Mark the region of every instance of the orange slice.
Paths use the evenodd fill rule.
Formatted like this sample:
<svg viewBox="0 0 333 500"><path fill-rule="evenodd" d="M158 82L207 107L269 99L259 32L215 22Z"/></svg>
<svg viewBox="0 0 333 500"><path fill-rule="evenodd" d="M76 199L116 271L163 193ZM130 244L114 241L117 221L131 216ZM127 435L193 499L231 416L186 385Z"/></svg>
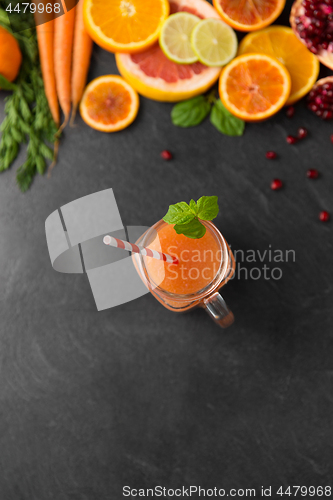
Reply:
<svg viewBox="0 0 333 500"><path fill-rule="evenodd" d="M105 132L115 132L124 129L133 122L137 115L139 107L139 100L138 95L134 89L121 77L116 75L107 75L97 78L90 82L86 88L80 104L80 111L82 118L88 125L97 130Z"/></svg>
<svg viewBox="0 0 333 500"><path fill-rule="evenodd" d="M253 31L261 29L271 24L281 13L287 0L213 0L213 3L216 9L224 21L235 29L242 31Z"/></svg>
<svg viewBox="0 0 333 500"><path fill-rule="evenodd" d="M240 118L247 121L261 121L267 119L281 109L286 102L289 96L291 87L291 78L285 66L277 60L269 56L261 54L245 54L236 58L228 65L224 69L221 74L219 86L219 91L222 102L231 113Z"/></svg>
<svg viewBox="0 0 333 500"><path fill-rule="evenodd" d="M98 45L111 52L122 52L131 53L140 51L150 46L158 39L161 28L169 13L169 4L167 0L84 0L84 20L86 28L91 37Z"/></svg>
<svg viewBox="0 0 333 500"><path fill-rule="evenodd" d="M263 30L246 35L239 45L239 54L252 53L257 53L269 55L274 57L284 64L288 70L291 77L292 85L290 95L286 103L288 105L292 104L300 99L310 91L318 77L320 66L317 57L308 50L293 32L292 28L281 26L273 26Z"/></svg>

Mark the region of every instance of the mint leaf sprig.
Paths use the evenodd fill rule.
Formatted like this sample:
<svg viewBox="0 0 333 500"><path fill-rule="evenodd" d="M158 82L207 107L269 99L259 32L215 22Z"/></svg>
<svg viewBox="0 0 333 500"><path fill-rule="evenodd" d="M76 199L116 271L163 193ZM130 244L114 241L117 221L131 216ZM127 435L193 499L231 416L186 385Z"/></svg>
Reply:
<svg viewBox="0 0 333 500"><path fill-rule="evenodd" d="M196 203L192 198L189 204L183 201L173 205L170 205L167 213L163 218L164 221L169 224L174 224L174 228L177 234L182 234L189 238L196 239L202 238L206 232L206 227L199 220L210 221L217 217L219 211L218 200L218 196L202 196Z"/></svg>
<svg viewBox="0 0 333 500"><path fill-rule="evenodd" d="M184 128L187 128L199 125L210 113L210 121L218 131L225 135L232 136L239 136L243 135L245 127L245 122L231 114L225 107L220 99L217 99L215 89L207 95L202 95L176 104L173 108L171 114L172 123L177 126Z"/></svg>

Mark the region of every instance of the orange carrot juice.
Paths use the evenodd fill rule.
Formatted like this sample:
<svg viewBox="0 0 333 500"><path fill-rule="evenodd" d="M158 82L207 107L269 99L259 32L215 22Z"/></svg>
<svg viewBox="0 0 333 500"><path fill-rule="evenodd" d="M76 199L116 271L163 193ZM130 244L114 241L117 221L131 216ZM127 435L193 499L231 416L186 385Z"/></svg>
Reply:
<svg viewBox="0 0 333 500"><path fill-rule="evenodd" d="M183 312L196 307L203 307L217 324L224 328L233 323L233 315L225 303L223 298L218 292L228 281L233 276L235 268L235 261L231 251L223 237L214 224L208 221L200 221L206 228L206 233L202 238L196 239L189 238L182 234L178 236L173 226L161 220L155 224L138 239L137 244L178 258L178 264L171 264L143 255L133 254L132 257L136 268L142 279L154 297L167 308L176 312Z"/></svg>
<svg viewBox="0 0 333 500"><path fill-rule="evenodd" d="M222 258L222 253L221 246L214 233L207 229L203 238L197 239L192 239L187 237L182 234L178 235L171 224L163 224L157 233L158 237L151 242L148 247L154 250L158 250L173 256L176 256L179 262L179 265L169 264L150 258L145 259L146 270L152 282L157 283L160 288L170 293L180 295L187 295L196 293L207 287L214 279L218 273L221 266Z"/></svg>

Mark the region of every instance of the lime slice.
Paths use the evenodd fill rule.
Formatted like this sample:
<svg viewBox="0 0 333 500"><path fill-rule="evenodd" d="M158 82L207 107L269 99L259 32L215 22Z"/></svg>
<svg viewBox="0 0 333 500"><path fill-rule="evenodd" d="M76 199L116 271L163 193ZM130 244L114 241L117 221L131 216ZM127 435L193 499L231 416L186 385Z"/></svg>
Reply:
<svg viewBox="0 0 333 500"><path fill-rule="evenodd" d="M221 20L213 19L203 19L194 28L192 32L191 39L192 48L197 55L200 62L208 66L223 66L236 56L238 44L237 37L233 29Z"/></svg>
<svg viewBox="0 0 333 500"><path fill-rule="evenodd" d="M195 26L200 22L200 18L192 14L185 12L179 12L168 17L163 26L159 37L160 46L167 58L176 63L181 64L191 64L197 62L198 58L191 45L191 34Z"/></svg>

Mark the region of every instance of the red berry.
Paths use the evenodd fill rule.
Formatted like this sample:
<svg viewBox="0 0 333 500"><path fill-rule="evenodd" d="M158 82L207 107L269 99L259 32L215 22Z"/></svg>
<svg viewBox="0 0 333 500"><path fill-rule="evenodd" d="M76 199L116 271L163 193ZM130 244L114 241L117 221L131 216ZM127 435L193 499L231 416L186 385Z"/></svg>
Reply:
<svg viewBox="0 0 333 500"><path fill-rule="evenodd" d="M311 179L315 179L319 177L319 172L315 169L309 169L307 172L307 177Z"/></svg>
<svg viewBox="0 0 333 500"><path fill-rule="evenodd" d="M321 211L319 215L319 217L320 221L325 222L329 221L330 217L329 213L326 211Z"/></svg>
<svg viewBox="0 0 333 500"><path fill-rule="evenodd" d="M266 154L266 158L269 159L276 159L277 157L277 156L276 152L272 151L267 151Z"/></svg>
<svg viewBox="0 0 333 500"><path fill-rule="evenodd" d="M290 135L288 136L287 136L286 140L288 144L292 144L292 145L296 143L298 139L295 137Z"/></svg>
<svg viewBox="0 0 333 500"><path fill-rule="evenodd" d="M170 151L166 150L165 150L161 152L161 156L164 160L168 160L167 161L172 159L173 157L172 153Z"/></svg>
<svg viewBox="0 0 333 500"><path fill-rule="evenodd" d="M278 190L282 188L283 186L283 182L279 179L274 179L271 183L271 189L274 190Z"/></svg>
<svg viewBox="0 0 333 500"><path fill-rule="evenodd" d="M288 118L292 118L294 116L295 112L295 108L293 106L289 106L286 111L286 114Z"/></svg>
<svg viewBox="0 0 333 500"><path fill-rule="evenodd" d="M308 134L308 132L306 128L302 127L301 126L298 130L298 138L300 139L304 139Z"/></svg>

